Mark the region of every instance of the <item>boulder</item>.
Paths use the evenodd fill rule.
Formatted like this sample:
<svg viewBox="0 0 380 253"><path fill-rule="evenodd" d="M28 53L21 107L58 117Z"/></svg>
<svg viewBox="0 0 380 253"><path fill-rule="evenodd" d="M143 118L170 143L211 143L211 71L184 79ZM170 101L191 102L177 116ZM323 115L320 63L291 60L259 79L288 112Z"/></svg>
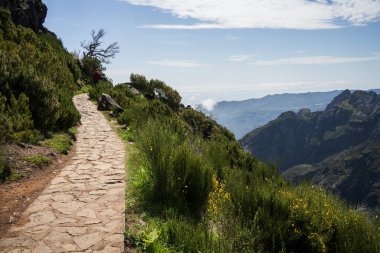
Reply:
<svg viewBox="0 0 380 253"><path fill-rule="evenodd" d="M114 101L110 95L106 94L103 93L99 99L98 104L98 110L101 111L112 111L117 114L122 112L124 111L117 102Z"/></svg>
<svg viewBox="0 0 380 253"><path fill-rule="evenodd" d="M10 10L13 22L18 25L22 25L23 26L31 29L36 32L47 32L47 29L43 26L47 13L47 6L40 0L0 0L0 7L2 7Z"/></svg>

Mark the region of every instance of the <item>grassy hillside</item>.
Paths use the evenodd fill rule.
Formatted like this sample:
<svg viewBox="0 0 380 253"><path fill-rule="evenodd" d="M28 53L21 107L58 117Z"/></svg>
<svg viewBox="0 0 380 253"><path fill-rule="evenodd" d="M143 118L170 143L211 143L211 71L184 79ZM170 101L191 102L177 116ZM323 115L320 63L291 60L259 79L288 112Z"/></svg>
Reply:
<svg viewBox="0 0 380 253"><path fill-rule="evenodd" d="M203 114L192 109L185 108L179 104L180 98L177 92L158 80L147 81L144 76L132 75L131 84L147 96L134 96L126 83L114 87L106 82L101 82L91 90L90 94L94 99L103 92L109 93L125 110L116 118L124 127L121 133L124 139L135 143L129 152L133 154L129 162L129 172L130 185L133 195L128 194L128 210L137 210L146 223L127 223L126 239L129 245L151 252L380 252L380 237L379 228L370 221L367 215L349 207L336 197L328 194L320 188L308 185L292 186L285 182L274 166L263 164L244 151L230 132ZM135 215L131 212L129 219Z"/></svg>
<svg viewBox="0 0 380 253"><path fill-rule="evenodd" d="M76 82L80 77L80 70L75 60L63 47L61 42L51 33L47 33L38 35L31 30L22 26L17 26L12 22L9 10L0 9L0 136L0 144L11 142L36 143L41 141L55 132L67 130L79 121L80 116L72 101L73 94L77 87ZM4 162L0 162L0 172L9 170L3 157Z"/></svg>

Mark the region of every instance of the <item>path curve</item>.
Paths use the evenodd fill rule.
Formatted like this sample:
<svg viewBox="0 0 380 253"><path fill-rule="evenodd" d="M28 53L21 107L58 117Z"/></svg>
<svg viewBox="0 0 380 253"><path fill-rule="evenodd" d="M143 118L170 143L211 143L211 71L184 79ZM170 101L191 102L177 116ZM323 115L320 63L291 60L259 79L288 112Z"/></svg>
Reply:
<svg viewBox="0 0 380 253"><path fill-rule="evenodd" d="M124 252L125 208L125 170L124 165L125 153L124 144L117 136L105 118L88 99L88 94L82 94L74 97L74 102L82 116L82 124L78 129L76 148L76 154L70 162L31 205L27 208L19 222L8 231L6 236L0 242L0 252L15 253L81 252L102 252L107 253Z"/></svg>

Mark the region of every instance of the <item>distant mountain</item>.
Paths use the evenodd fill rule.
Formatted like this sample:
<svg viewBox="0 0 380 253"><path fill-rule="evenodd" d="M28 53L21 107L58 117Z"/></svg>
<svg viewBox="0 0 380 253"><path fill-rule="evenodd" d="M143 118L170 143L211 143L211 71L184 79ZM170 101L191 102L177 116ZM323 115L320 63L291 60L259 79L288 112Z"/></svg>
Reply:
<svg viewBox="0 0 380 253"><path fill-rule="evenodd" d="M330 92L315 92L295 94L282 94L265 96L265 97L257 99L252 99L241 101L224 101L217 103L213 110L209 111L204 108L200 109L207 114L211 114L216 120L220 124L224 126L234 133L237 139L241 138L246 134L254 129L263 125L276 118L282 113L286 111L297 111L303 108L308 108L314 111L323 110L330 101L342 91L332 91Z"/></svg>
<svg viewBox="0 0 380 253"><path fill-rule="evenodd" d="M280 171L284 172L285 177L294 182L298 182L306 180L319 184L338 193L349 202L356 204L363 203L372 208L380 208L380 96L374 92L357 91L353 92L346 90L332 100L323 112L312 112L307 109L302 109L298 113L290 112L283 113L275 120L247 134L241 141L244 147L260 159L279 163Z"/></svg>

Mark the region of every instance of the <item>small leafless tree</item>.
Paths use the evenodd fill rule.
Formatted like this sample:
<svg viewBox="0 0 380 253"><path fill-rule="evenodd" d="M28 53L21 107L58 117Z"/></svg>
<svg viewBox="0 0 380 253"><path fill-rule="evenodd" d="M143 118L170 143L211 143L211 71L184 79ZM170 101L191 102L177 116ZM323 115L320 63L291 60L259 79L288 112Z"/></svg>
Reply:
<svg viewBox="0 0 380 253"><path fill-rule="evenodd" d="M89 42L85 41L81 42L81 46L84 50L85 48L84 57L92 57L96 58L102 63L108 64L110 63L110 59L114 58L117 53L119 53L119 46L117 42L115 42L104 48L102 46L103 42L102 39L103 39L105 35L105 30L101 29L97 32L94 31L96 30L92 30L91 34L92 40Z"/></svg>

